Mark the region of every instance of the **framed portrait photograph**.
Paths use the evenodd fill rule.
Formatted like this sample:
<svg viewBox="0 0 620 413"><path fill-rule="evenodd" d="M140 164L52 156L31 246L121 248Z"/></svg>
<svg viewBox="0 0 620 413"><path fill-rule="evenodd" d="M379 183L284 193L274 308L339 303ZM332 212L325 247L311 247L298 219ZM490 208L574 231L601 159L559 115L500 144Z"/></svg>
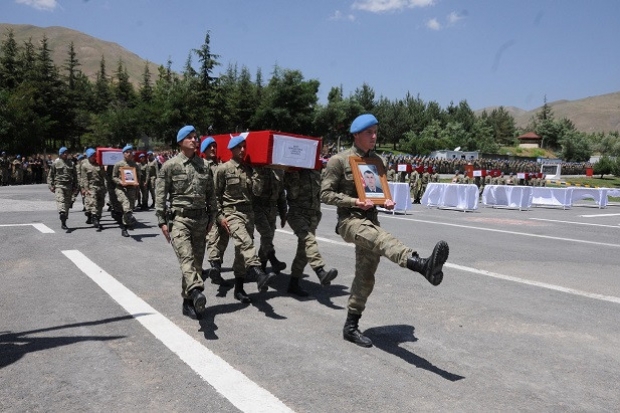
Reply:
<svg viewBox="0 0 620 413"><path fill-rule="evenodd" d="M122 183L126 185L139 185L137 175L136 168L132 167L120 167L120 175Z"/></svg>
<svg viewBox="0 0 620 413"><path fill-rule="evenodd" d="M349 159L357 191L358 197L362 202L369 198L375 205L383 205L387 199L392 199L383 162L379 159L355 157L349 157Z"/></svg>

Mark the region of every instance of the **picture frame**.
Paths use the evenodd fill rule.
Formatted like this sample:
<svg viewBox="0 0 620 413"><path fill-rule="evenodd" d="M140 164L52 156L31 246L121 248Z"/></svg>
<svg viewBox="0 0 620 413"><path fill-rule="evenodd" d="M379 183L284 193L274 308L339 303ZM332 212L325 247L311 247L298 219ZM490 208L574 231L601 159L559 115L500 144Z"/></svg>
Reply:
<svg viewBox="0 0 620 413"><path fill-rule="evenodd" d="M352 171L357 192L358 198L362 201L369 199L376 205L383 206L386 200L392 200L385 169L383 163L380 159L355 157L349 157L349 161Z"/></svg>
<svg viewBox="0 0 620 413"><path fill-rule="evenodd" d="M121 182L125 185L135 185L135 186L139 185L138 180L136 168L132 167L120 167L120 174Z"/></svg>

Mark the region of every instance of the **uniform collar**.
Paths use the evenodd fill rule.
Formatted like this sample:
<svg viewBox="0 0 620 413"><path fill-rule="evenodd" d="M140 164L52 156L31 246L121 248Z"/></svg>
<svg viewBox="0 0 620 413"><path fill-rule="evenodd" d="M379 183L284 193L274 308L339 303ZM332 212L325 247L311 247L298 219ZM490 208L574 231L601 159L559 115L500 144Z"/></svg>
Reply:
<svg viewBox="0 0 620 413"><path fill-rule="evenodd" d="M357 155L361 157L367 157L374 151L370 150L367 152L365 152L361 149L355 145L355 142L352 147L353 152Z"/></svg>

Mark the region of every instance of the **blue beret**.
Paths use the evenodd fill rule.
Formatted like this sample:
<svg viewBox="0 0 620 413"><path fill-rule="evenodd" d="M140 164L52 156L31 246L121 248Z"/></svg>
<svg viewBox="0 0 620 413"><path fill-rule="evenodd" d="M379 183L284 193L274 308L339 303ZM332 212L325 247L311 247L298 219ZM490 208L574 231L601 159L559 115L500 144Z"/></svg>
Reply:
<svg viewBox="0 0 620 413"><path fill-rule="evenodd" d="M94 155L96 154L96 150L92 148L88 148L85 153L86 153L86 157L89 158Z"/></svg>
<svg viewBox="0 0 620 413"><path fill-rule="evenodd" d="M190 133L195 131L194 127L190 125L186 125L178 131L177 138L177 143L181 142L181 141L187 137Z"/></svg>
<svg viewBox="0 0 620 413"><path fill-rule="evenodd" d="M21 159L21 155L18 154L16 157L17 159Z"/></svg>
<svg viewBox="0 0 620 413"><path fill-rule="evenodd" d="M59 155L61 155L68 151L69 150L65 147L61 147L59 150Z"/></svg>
<svg viewBox="0 0 620 413"><path fill-rule="evenodd" d="M203 153L207 150L208 146L215 142L214 138L212 137L208 137L202 142L201 147L201 153Z"/></svg>
<svg viewBox="0 0 620 413"><path fill-rule="evenodd" d="M352 123L350 129L350 133L354 134L362 131L370 127L378 124L378 121L374 115L370 114L364 114L357 117Z"/></svg>
<svg viewBox="0 0 620 413"><path fill-rule="evenodd" d="M81 160L84 159L84 155L83 154L80 154L77 156L77 160Z"/></svg>
<svg viewBox="0 0 620 413"><path fill-rule="evenodd" d="M153 151L149 151L148 150L147 155L152 155L153 153Z"/></svg>
<svg viewBox="0 0 620 413"><path fill-rule="evenodd" d="M231 139L228 145L228 149L232 149L234 148L244 141L245 141L245 137L240 135L241 136L236 136L232 138Z"/></svg>
<svg viewBox="0 0 620 413"><path fill-rule="evenodd" d="M142 158L146 156L144 155L146 154L142 153L140 155L139 153L139 158Z"/></svg>
<svg viewBox="0 0 620 413"><path fill-rule="evenodd" d="M134 147L130 144L129 144L125 146L122 150L123 153L127 151L130 151L134 149Z"/></svg>

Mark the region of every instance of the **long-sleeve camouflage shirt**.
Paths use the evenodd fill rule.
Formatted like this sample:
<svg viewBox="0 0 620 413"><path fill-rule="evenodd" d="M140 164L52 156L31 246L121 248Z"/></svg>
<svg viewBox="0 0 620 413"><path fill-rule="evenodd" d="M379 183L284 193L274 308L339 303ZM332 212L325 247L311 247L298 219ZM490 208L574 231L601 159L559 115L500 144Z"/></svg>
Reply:
<svg viewBox="0 0 620 413"><path fill-rule="evenodd" d="M320 199L321 185L321 172L315 170L305 169L300 170L286 171L284 179L284 187L286 191L286 197L290 210L297 209L311 210L316 212L320 211L321 205Z"/></svg>
<svg viewBox="0 0 620 413"><path fill-rule="evenodd" d="M166 201L169 201L172 209L184 209L197 210L204 209L208 211L210 222L214 222L217 212L217 206L214 189L212 173L202 158L195 156L189 158L182 153L165 162L159 172L156 184L156 193L155 208L159 226L166 224L166 212L167 208Z"/></svg>
<svg viewBox="0 0 620 413"><path fill-rule="evenodd" d="M67 159L66 161L59 157L52 164L48 176L47 184L50 190L54 187L59 187L74 190L76 190L78 185L77 178L77 172L74 164L71 159Z"/></svg>
<svg viewBox="0 0 620 413"><path fill-rule="evenodd" d="M102 166L96 164L92 164L89 160L85 160L85 161L81 163L80 170L81 168L80 177L80 187L85 190L91 192L102 189L105 189L106 185L106 179L105 172Z"/></svg>
<svg viewBox="0 0 620 413"><path fill-rule="evenodd" d="M364 152L354 144L350 149L345 150L331 157L328 162L324 171L321 189L321 201L326 204L337 206L337 213L340 218L344 218L354 214L358 216L365 216L368 212L354 206L358 197L353 174L349 161L349 157L353 156L376 159L383 162L382 158L373 151Z"/></svg>
<svg viewBox="0 0 620 413"><path fill-rule="evenodd" d="M277 206L280 218L285 218L287 209L286 202L286 198L283 183L283 175L281 171L265 167L255 167L252 179L253 205L266 207Z"/></svg>
<svg viewBox="0 0 620 413"><path fill-rule="evenodd" d="M223 212L224 208L229 207L241 208L251 210L252 206L252 179L253 171L252 167L244 163L240 163L233 159L227 162L218 166L215 177L215 191L217 200L218 214L218 223L224 218Z"/></svg>

